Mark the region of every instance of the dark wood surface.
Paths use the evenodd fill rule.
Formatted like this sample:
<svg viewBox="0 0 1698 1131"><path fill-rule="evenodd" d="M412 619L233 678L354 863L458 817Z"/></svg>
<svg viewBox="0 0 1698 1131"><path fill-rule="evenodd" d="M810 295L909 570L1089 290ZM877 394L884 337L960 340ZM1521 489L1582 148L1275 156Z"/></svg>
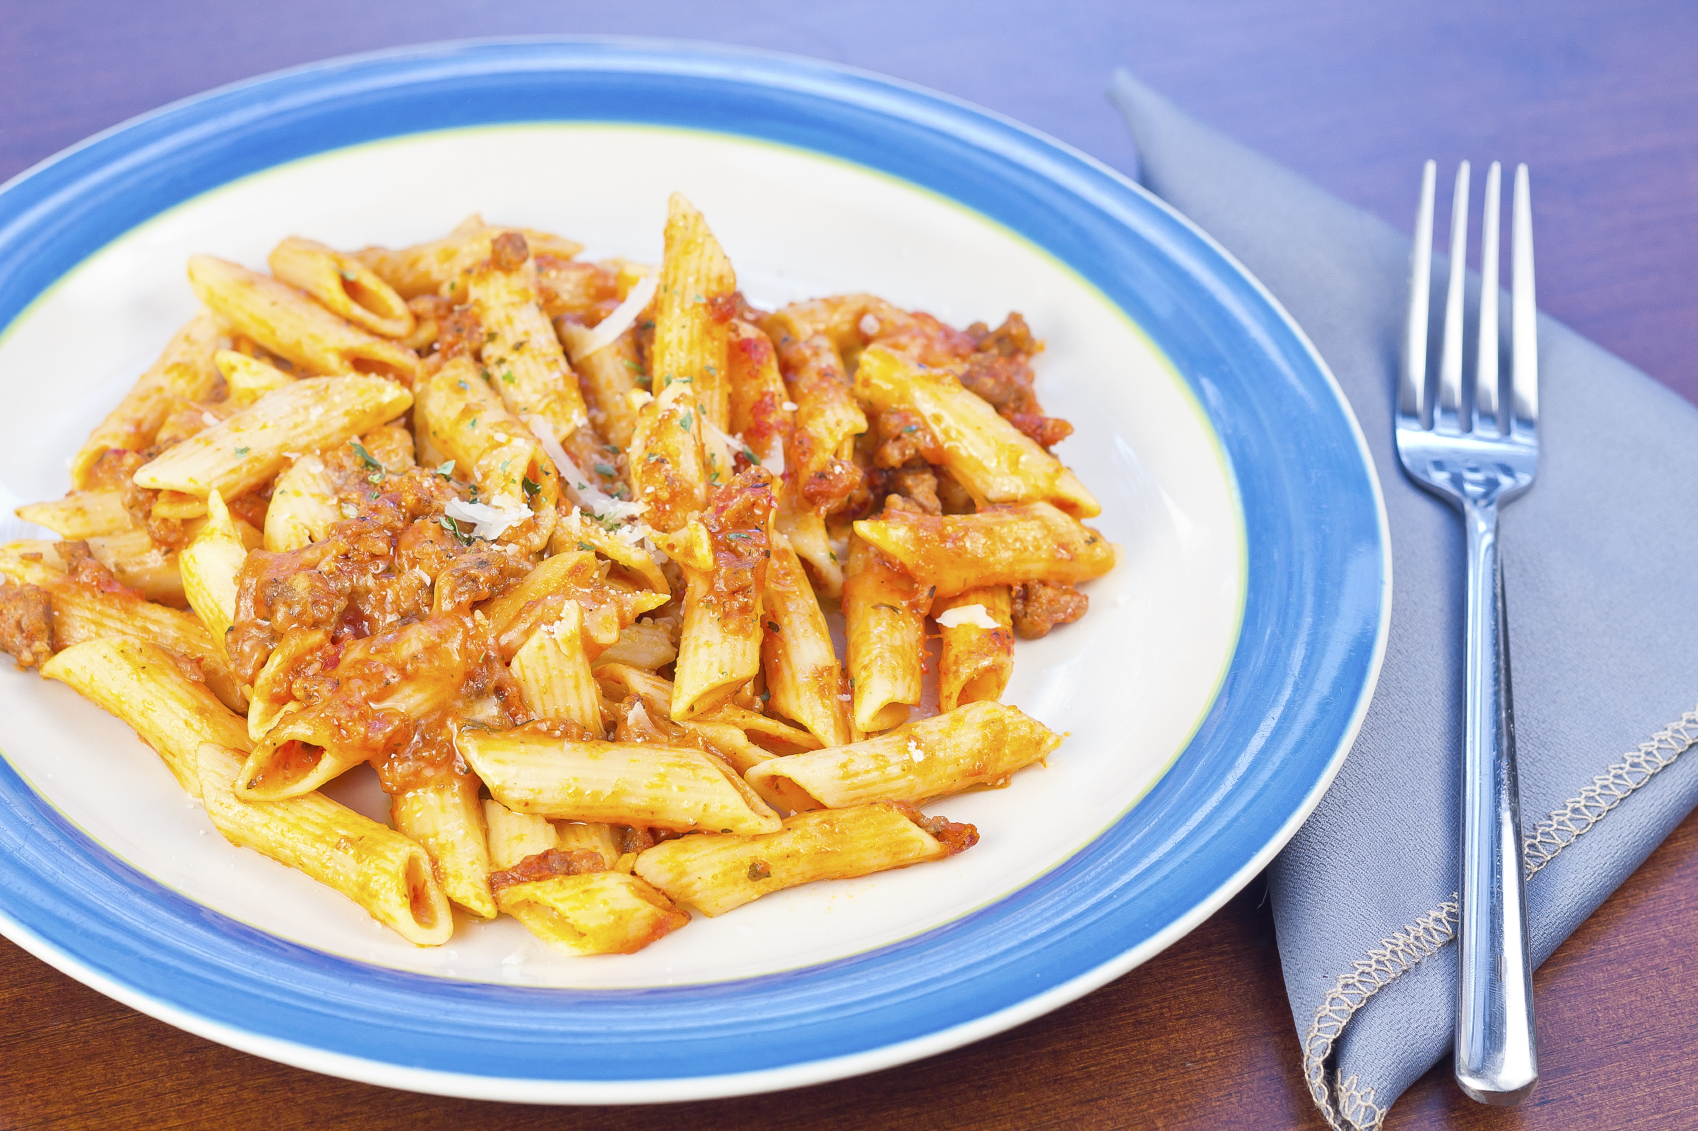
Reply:
<svg viewBox="0 0 1698 1131"><path fill-rule="evenodd" d="M458 36L547 32L660 34L748 44L847 62L940 88L1025 120L1127 170L1133 150L1101 93L1112 67L1125 64L1188 108L1406 230L1421 158L1528 161L1534 166L1542 306L1689 397L1698 400L1698 270L1698 5L1614 2L1360 4L1359 0L1162 0L1063 4L846 2L812 7L773 1L740 5L422 2L363 6L320 0L261 6L195 1L148 4L6 1L0 21L0 178L128 116L221 83L334 54ZM772 1096L650 1108L546 1109L430 1098L313 1076L194 1038L104 999L0 940L0 1128L70 1128L652 1128L1319 1128L1308 1099L1260 883L1167 952L1090 997L993 1040L873 1076ZM1543 1082L1531 1102L1508 1112L1466 1102L1440 1068L1417 1084L1395 1107L1387 1128L1682 1128L1698 1126L1698 1057L1689 1035L1698 1012L1698 818L1690 818L1537 975Z"/></svg>

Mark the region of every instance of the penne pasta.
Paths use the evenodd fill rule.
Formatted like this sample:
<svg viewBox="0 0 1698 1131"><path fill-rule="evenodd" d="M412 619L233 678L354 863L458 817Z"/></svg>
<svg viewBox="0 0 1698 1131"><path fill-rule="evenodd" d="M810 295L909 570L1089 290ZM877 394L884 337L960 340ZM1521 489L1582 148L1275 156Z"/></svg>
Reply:
<svg viewBox="0 0 1698 1131"><path fill-rule="evenodd" d="M1101 507L1073 473L1048 452L998 414L985 400L965 388L954 374L945 369L920 365L880 345L862 352L854 379L855 395L881 411L902 410L918 414L942 451L942 464L979 504L1047 502L1077 517L1087 518L1100 514Z"/></svg>
<svg viewBox="0 0 1698 1131"><path fill-rule="evenodd" d="M579 243L529 228L508 228L485 224L474 215L445 238L395 250L371 247L352 253L353 257L370 268L405 300L424 295L464 295L462 274L490 256L493 240L505 231L513 230L522 233L532 254L546 254L569 260L583 249Z"/></svg>
<svg viewBox="0 0 1698 1131"><path fill-rule="evenodd" d="M1013 662L1013 634L1011 596L1008 586L992 586L970 590L935 602L931 612L940 625L942 643L939 676L939 707L946 713L965 703L999 699L1010 678Z"/></svg>
<svg viewBox="0 0 1698 1131"><path fill-rule="evenodd" d="M637 855L635 872L678 903L715 917L775 891L819 880L852 878L948 857L977 842L975 826L925 818L907 806L883 801L852 808L800 813L786 819L780 831L749 837L708 834L661 842Z"/></svg>
<svg viewBox="0 0 1698 1131"><path fill-rule="evenodd" d="M92 556L110 571L119 584L152 602L178 608L188 608L178 552L161 547L144 529L130 529L113 534L86 538Z"/></svg>
<svg viewBox="0 0 1698 1131"><path fill-rule="evenodd" d="M136 385L94 431L71 460L71 478L74 489L88 488L95 463L110 449L141 451L152 445L162 425L181 400L200 401L210 397L220 378L213 359L228 328L216 314L204 311L175 334L157 361L138 380Z"/></svg>
<svg viewBox="0 0 1698 1131"><path fill-rule="evenodd" d="M557 524L550 546L550 553L559 554L573 551L592 552L608 559L625 575L659 594L670 595L670 585L655 558L638 540L629 541L612 533L598 520L584 516L575 509L571 514L563 514ZM640 528L625 526L617 529L628 538L637 533Z"/></svg>
<svg viewBox="0 0 1698 1131"><path fill-rule="evenodd" d="M483 808L478 798L479 783L471 777L444 774L396 795L391 802L391 818L395 829L426 849L447 898L481 918L493 919L498 911L489 887L490 861Z"/></svg>
<svg viewBox="0 0 1698 1131"><path fill-rule="evenodd" d="M1046 502L991 507L971 515L939 516L890 511L878 518L854 522L855 535L886 554L923 585L934 588L937 596L950 596L975 588L1035 581L1072 585L1106 574L1115 564L1115 548L1099 534Z"/></svg>
<svg viewBox="0 0 1698 1131"><path fill-rule="evenodd" d="M622 629L616 642L600 653L592 663L592 668L598 669L605 664L624 665L654 671L677 660L678 649L670 633L662 626L644 621L633 624Z"/></svg>
<svg viewBox="0 0 1698 1131"><path fill-rule="evenodd" d="M1062 738L1015 708L992 702L977 702L854 744L767 761L747 772L749 782L767 796L780 796L791 809L844 808L886 799L916 804L979 786L1000 786L1015 772L1044 758L1058 746Z"/></svg>
<svg viewBox="0 0 1698 1131"><path fill-rule="evenodd" d="M68 541L125 533L135 528L135 520L124 507L122 489L104 487L73 491L63 499L20 506L15 512L21 520L47 528Z"/></svg>
<svg viewBox="0 0 1698 1131"><path fill-rule="evenodd" d="M218 701L204 683L185 676L179 662L157 645L131 637L104 637L69 646L42 665L41 675L63 682L133 728L144 741L157 752L175 778L192 797L202 795L197 760L200 744L210 742L244 751L249 748L245 721Z"/></svg>
<svg viewBox="0 0 1698 1131"><path fill-rule="evenodd" d="M637 410L631 405L631 395L648 383L640 363L635 331L627 330L611 343L580 358L574 357L574 365L581 379L591 421L606 441L622 451L630 448L637 421ZM568 325L563 332L568 346L594 332L580 326Z"/></svg>
<svg viewBox="0 0 1698 1131"><path fill-rule="evenodd" d="M824 615L803 570L801 562L783 534L775 532L765 580L761 651L771 709L800 723L826 746L842 746L851 741L846 685Z"/></svg>
<svg viewBox="0 0 1698 1131"><path fill-rule="evenodd" d="M267 393L287 385L296 379L292 374L286 373L272 364L233 350L220 350L214 356L216 367L228 385L230 401L239 408L246 408Z"/></svg>
<svg viewBox="0 0 1698 1131"><path fill-rule="evenodd" d="M316 454L306 454L292 464L276 478L265 521L264 548L272 553L296 550L324 538L332 527L343 518L335 485L322 459Z"/></svg>
<svg viewBox="0 0 1698 1131"><path fill-rule="evenodd" d="M136 472L134 481L144 488L180 492L204 499L215 490L231 501L273 479L287 465L291 453L309 452L342 444L398 416L413 404L409 391L383 378L360 376L306 378L268 393L239 414L163 452Z"/></svg>
<svg viewBox="0 0 1698 1131"><path fill-rule="evenodd" d="M748 833L774 831L780 819L744 782L716 759L695 749L635 743L565 741L532 731L486 731L468 727L459 731L455 747L498 800L517 812L552 818L666 828L684 831L700 828Z"/></svg>
<svg viewBox="0 0 1698 1131"><path fill-rule="evenodd" d="M710 569L685 567L686 588L671 711L673 721L682 721L725 703L760 670L762 640L761 614L774 506L771 473L754 467L715 493L711 508L697 526L707 541Z"/></svg>
<svg viewBox="0 0 1698 1131"><path fill-rule="evenodd" d="M922 697L924 620L931 601L927 590L860 537L852 537L842 601L847 645L847 665L853 699L854 727L863 732L882 731L903 723Z"/></svg>
<svg viewBox="0 0 1698 1131"><path fill-rule="evenodd" d="M198 761L203 801L213 825L233 844L254 850L326 884L360 905L373 917L416 945L433 946L446 942L453 932L452 910L424 849L407 837L316 793L281 801L250 803L236 798L234 786L242 766L241 757L213 743L200 746Z"/></svg>
<svg viewBox="0 0 1698 1131"><path fill-rule="evenodd" d="M707 420L722 431L729 425L728 324L737 284L732 266L701 214L678 192L670 197L664 235L664 253L655 305L655 336L650 358L657 392L682 381L693 387L697 404Z"/></svg>
<svg viewBox="0 0 1698 1131"><path fill-rule="evenodd" d="M479 351L486 379L514 416L527 422L534 418L544 421L554 438L564 442L588 423L587 411L575 376L568 366L558 339L538 303L536 269L521 238L508 257L497 257L473 270L466 278L469 305L485 335ZM509 240L505 233L497 242Z"/></svg>
<svg viewBox="0 0 1698 1131"><path fill-rule="evenodd" d="M187 547L180 553L178 563L181 572L182 588L189 605L200 619L220 652L224 652L225 636L234 624L237 593L236 577L248 553L219 493L214 489L208 500L208 517Z"/></svg>
<svg viewBox="0 0 1698 1131"><path fill-rule="evenodd" d="M387 339L406 338L414 329L415 319L405 300L364 263L356 257L300 237L289 237L274 248L268 259L274 277L305 292L326 309L353 324Z"/></svg>
<svg viewBox="0 0 1698 1131"><path fill-rule="evenodd" d="M418 357L409 349L353 325L318 304L301 291L275 279L221 259L198 254L189 258L189 279L199 299L232 326L270 352L314 373L330 375L362 373L385 375L410 385L419 373Z"/></svg>
<svg viewBox="0 0 1698 1131"><path fill-rule="evenodd" d="M593 735L600 736L603 728L598 691L582 642L582 615L577 602L568 600L562 605L560 620L539 627L517 651L510 666L528 711L537 718L568 719L577 723Z"/></svg>
<svg viewBox="0 0 1698 1131"><path fill-rule="evenodd" d="M640 408L628 456L628 471L633 498L646 506L645 518L651 528L669 533L683 527L691 514L700 511L706 502L707 476L700 437L700 413L691 383L674 382Z"/></svg>

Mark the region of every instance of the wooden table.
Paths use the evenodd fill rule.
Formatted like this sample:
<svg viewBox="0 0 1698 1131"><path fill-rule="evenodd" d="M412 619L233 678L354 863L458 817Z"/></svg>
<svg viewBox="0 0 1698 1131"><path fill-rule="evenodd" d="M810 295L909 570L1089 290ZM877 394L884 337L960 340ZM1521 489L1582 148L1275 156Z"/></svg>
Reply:
<svg viewBox="0 0 1698 1131"><path fill-rule="evenodd" d="M663 34L743 43L841 60L931 85L1013 115L1128 170L1135 155L1101 92L1112 67L1125 64L1186 107L1407 230L1420 158L1530 161L1535 172L1543 307L1698 400L1698 238L1698 9L1664 4L1471 4L1363 5L1355 0L1080 2L1037 17L1004 0L989 3L691 6L669 1L636 9L514 0L475 13L434 0L368 9L324 0L252 8L204 0L147 5L8 2L0 49L0 178L90 133L176 97L267 70L344 52L465 35L549 32ZM564 1110L442 1100L314 1076L209 1044L119 1006L0 942L0 1128L483 1128L932 1128L1320 1128L1298 1070L1298 1047L1259 881L1168 952L1088 998L994 1040L874 1076L769 1096L666 1107ZM1698 817L1690 818L1537 975L1543 1082L1531 1102L1506 1112L1464 1101L1441 1068L1420 1082L1395 1107L1388 1128L1680 1128L1698 1123L1698 1056L1687 1039L1698 992Z"/></svg>

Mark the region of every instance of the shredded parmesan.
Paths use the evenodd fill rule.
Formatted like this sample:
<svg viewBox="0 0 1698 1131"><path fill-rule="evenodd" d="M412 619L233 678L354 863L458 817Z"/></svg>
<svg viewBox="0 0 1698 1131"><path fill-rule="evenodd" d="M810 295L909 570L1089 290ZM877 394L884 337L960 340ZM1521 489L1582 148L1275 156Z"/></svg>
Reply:
<svg viewBox="0 0 1698 1131"><path fill-rule="evenodd" d="M781 405L781 409L786 412L793 412L797 411L799 406L794 402L786 400Z"/></svg>
<svg viewBox="0 0 1698 1131"><path fill-rule="evenodd" d="M476 524L472 533L474 537L492 540L498 538L510 528L531 517L531 512L528 507L465 502L455 499L448 502L444 509L449 518Z"/></svg>
<svg viewBox="0 0 1698 1131"><path fill-rule="evenodd" d="M611 344L633 325L642 311L652 299L658 286L658 278L653 274L645 274L637 280L624 300L597 325L585 333L572 335L569 344L571 361L575 364Z"/></svg>
<svg viewBox="0 0 1698 1131"><path fill-rule="evenodd" d="M877 334L880 328L880 321L870 312L863 315L858 324L858 328L862 334L870 337Z"/></svg>
<svg viewBox="0 0 1698 1131"><path fill-rule="evenodd" d="M907 751L910 758L913 762L917 764L925 760L926 756L925 752L920 748L915 740L910 738L907 744Z"/></svg>
<svg viewBox="0 0 1698 1131"><path fill-rule="evenodd" d="M653 402L655 398L650 392L640 389L634 389L627 394L628 404L633 411L639 411L648 404Z"/></svg>
<svg viewBox="0 0 1698 1131"><path fill-rule="evenodd" d="M944 628L951 628L963 625L971 625L987 630L996 630L999 626L982 604L972 604L952 608L940 614L935 618L938 625Z"/></svg>
<svg viewBox="0 0 1698 1131"><path fill-rule="evenodd" d="M553 461L559 473L579 499L581 505L599 518L609 518L622 523L628 523L646 511L646 504L627 502L616 499L602 491L592 478L582 472L553 435L546 421L537 415L527 418L530 430Z"/></svg>
<svg viewBox="0 0 1698 1131"><path fill-rule="evenodd" d="M203 411L201 415L202 422L208 427L213 427L220 423L218 418L208 411Z"/></svg>

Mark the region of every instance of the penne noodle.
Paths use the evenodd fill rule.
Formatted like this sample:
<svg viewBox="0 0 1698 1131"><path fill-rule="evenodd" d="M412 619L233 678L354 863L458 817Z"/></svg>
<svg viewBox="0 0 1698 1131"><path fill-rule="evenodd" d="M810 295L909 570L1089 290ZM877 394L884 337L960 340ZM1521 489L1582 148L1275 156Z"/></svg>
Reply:
<svg viewBox="0 0 1698 1131"><path fill-rule="evenodd" d="M676 902L714 917L773 892L819 880L852 878L948 857L977 842L976 828L924 817L906 806L883 801L852 808L801 813L786 819L780 831L748 837L707 834L662 842L638 854L635 872Z"/></svg>
<svg viewBox="0 0 1698 1131"><path fill-rule="evenodd" d="M1101 513L1101 507L1076 476L1056 458L998 414L990 404L968 389L948 370L920 365L882 346L872 346L861 355L854 379L854 395L880 411L903 410L919 414L942 450L943 464L979 505L1045 501L1077 517L1086 519Z"/></svg>
<svg viewBox="0 0 1698 1131"><path fill-rule="evenodd" d="M848 672L853 700L853 722L858 731L869 732L885 730L903 723L922 695L924 619L930 606L930 596L920 584L858 536L850 539L849 568L843 589L842 606L845 622Z"/></svg>
<svg viewBox="0 0 1698 1131"><path fill-rule="evenodd" d="M1061 737L1015 708L992 702L978 702L852 745L800 754L763 763L747 773L749 782L767 796L780 796L791 809L844 808L886 799L916 804L978 786L1000 786L1015 772L1042 759L1060 745Z"/></svg>
<svg viewBox="0 0 1698 1131"><path fill-rule="evenodd" d="M490 861L483 808L478 798L479 784L474 778L455 775L439 775L428 783L418 785L392 797L391 818L395 829L420 845L428 853L445 894L450 900L483 919L493 919L498 911L489 886Z"/></svg>
<svg viewBox="0 0 1698 1131"><path fill-rule="evenodd" d="M152 445L162 425L181 400L200 401L212 396L220 378L213 361L227 328L217 315L204 311L177 332L154 365L139 378L135 386L93 432L71 460L71 478L74 489L90 487L90 474L99 458L110 449L141 451Z"/></svg>
<svg viewBox="0 0 1698 1131"><path fill-rule="evenodd" d="M582 614L576 601L564 601L559 621L539 627L517 651L510 666L526 707L535 718L570 719L600 737L603 727L598 689L582 642Z"/></svg>
<svg viewBox="0 0 1698 1131"><path fill-rule="evenodd" d="M198 761L203 800L212 823L230 843L256 851L328 885L364 908L371 916L418 946L434 946L447 942L453 931L452 911L425 850L409 838L316 793L273 802L250 803L236 798L234 785L243 765L240 756L209 742L200 747Z"/></svg>
<svg viewBox="0 0 1698 1131"><path fill-rule="evenodd" d="M817 336L779 348L791 400L797 405L784 459L798 496L790 501L796 509L820 505L813 500L832 477L834 461L849 457L854 437L868 430L867 416L851 394L851 386L835 347L822 334Z"/></svg>
<svg viewBox="0 0 1698 1131"><path fill-rule="evenodd" d="M622 871L610 870L617 856L610 829L599 824L552 823L539 817L511 812L495 800L483 802L490 833L491 855L499 871L495 874L496 898L501 910L516 917L542 941L573 954L631 953L688 923L689 918L646 881Z"/></svg>
<svg viewBox="0 0 1698 1131"><path fill-rule="evenodd" d="M264 547L267 551L280 552L296 550L324 538L332 527L343 518L335 485L322 459L316 454L306 454L292 464L276 478L265 521Z"/></svg>
<svg viewBox="0 0 1698 1131"><path fill-rule="evenodd" d="M627 330L609 345L574 361L574 366L580 376L588 402L587 408L591 421L607 442L622 450L630 448L637 421L637 410L631 406L630 395L647 383L640 364L635 331ZM593 332L580 326L568 325L564 329L568 346Z"/></svg>
<svg viewBox="0 0 1698 1131"><path fill-rule="evenodd" d="M826 746L845 746L851 739L844 677L833 646L827 622L795 552L784 535L775 533L765 579L761 653L771 709L800 723Z"/></svg>
<svg viewBox="0 0 1698 1131"><path fill-rule="evenodd" d="M233 350L220 350L215 355L215 364L228 385L230 401L237 407L246 408L267 393L287 385L296 379L292 374L286 373L269 363Z"/></svg>
<svg viewBox="0 0 1698 1131"><path fill-rule="evenodd" d="M488 621L504 658L509 661L540 624L558 619L565 600L573 601L580 607L582 645L592 660L619 640L622 631L634 623L639 616L667 603L668 597L653 592L626 587L606 576L606 567L591 554L570 551L544 560L513 588L482 605L480 610Z"/></svg>
<svg viewBox="0 0 1698 1131"><path fill-rule="evenodd" d="M679 381L673 383L640 408L627 460L629 480L633 498L647 507L645 518L649 526L663 532L677 531L706 504L707 476L702 447L700 413L691 383Z"/></svg>
<svg viewBox="0 0 1698 1131"><path fill-rule="evenodd" d="M1009 680L1013 663L1012 598L1008 586L991 586L966 591L954 597L940 599L933 604L932 615L939 620L942 647L939 674L939 708L944 714L965 703L998 700Z"/></svg>
<svg viewBox="0 0 1698 1131"><path fill-rule="evenodd" d="M776 527L790 542L793 549L809 569L816 583L816 591L826 598L841 599L846 562L841 560L833 544L824 517L810 509L798 511L787 505L780 509L776 517Z"/></svg>
<svg viewBox="0 0 1698 1131"><path fill-rule="evenodd" d="M91 554L112 572L117 581L149 601L178 608L188 608L178 552L160 547L144 529L132 529L113 534L86 538Z"/></svg>
<svg viewBox="0 0 1698 1131"><path fill-rule="evenodd" d="M651 553L638 542L629 542L611 532L598 521L575 510L570 514L563 514L556 526L549 552L556 554L573 551L594 552L608 559L634 581L639 582L659 594L670 595L670 586L663 572ZM641 531L639 527L624 526L616 528L628 536Z"/></svg>
<svg viewBox="0 0 1698 1131"><path fill-rule="evenodd" d="M683 621L674 678L671 718L680 722L721 705L760 671L762 639L761 613L774 506L771 474L753 467L716 492L711 509L698 526L708 541L710 570L684 566L686 581Z"/></svg>
<svg viewBox="0 0 1698 1131"><path fill-rule="evenodd" d="M301 291L278 280L213 256L192 255L188 267L190 282L201 301L239 331L270 352L312 372L329 375L364 373L384 375L411 385L419 372L419 360L411 350L353 325L318 304Z"/></svg>
<svg viewBox="0 0 1698 1131"><path fill-rule="evenodd" d="M295 699L290 685L299 668L331 642L331 634L327 629L290 628L272 651L254 682L248 714L248 734L251 742L259 743Z"/></svg>
<svg viewBox="0 0 1698 1131"><path fill-rule="evenodd" d="M182 588L189 605L200 619L220 652L225 652L225 637L235 622L238 573L248 553L219 493L214 489L208 500L208 517L191 541L178 556Z"/></svg>
<svg viewBox="0 0 1698 1131"><path fill-rule="evenodd" d="M387 379L366 376L307 378L270 392L233 417L167 450L134 473L135 483L145 488L180 492L204 499L216 490L230 501L270 481L287 465L291 453L309 452L339 445L397 417L413 404L411 393Z"/></svg>
<svg viewBox="0 0 1698 1131"><path fill-rule="evenodd" d="M569 260L582 251L582 245L555 235L526 228L507 228L485 224L473 215L446 238L395 250L371 247L352 253L353 257L369 267L404 299L441 294L464 299L462 274L490 256L492 241L505 231L514 230L523 235L532 254L546 254Z"/></svg>
<svg viewBox="0 0 1698 1131"><path fill-rule="evenodd" d="M592 669L598 669L605 664L629 666L652 671L675 662L679 651L670 633L662 626L644 621L623 628L616 642L601 652L592 663Z"/></svg>
<svg viewBox="0 0 1698 1131"><path fill-rule="evenodd" d="M461 356L449 362L420 388L420 402L415 411L433 447L454 462L456 469L476 483L481 503L517 520L496 536L533 551L547 545L558 519L557 507L561 497L561 479L535 434L506 408L468 359Z"/></svg>
<svg viewBox="0 0 1698 1131"><path fill-rule="evenodd" d="M186 677L178 663L158 645L130 637L104 637L69 646L42 665L41 675L63 682L133 728L157 753L190 796L201 796L201 785L196 758L201 743L211 742L245 751L249 748L245 721L218 701L203 683Z"/></svg>
<svg viewBox="0 0 1698 1131"><path fill-rule="evenodd" d="M1072 585L1106 574L1115 564L1115 548L1100 534L1045 502L991 507L971 515L937 516L897 511L854 523L855 534L887 555L922 584L935 588L937 596L951 596L973 588L1037 581Z"/></svg>
<svg viewBox="0 0 1698 1131"><path fill-rule="evenodd" d="M135 521L123 505L123 492L119 487L101 487L73 491L63 499L20 506L15 512L21 520L52 530L65 540L76 540L121 534L135 529Z"/></svg>
<svg viewBox="0 0 1698 1131"><path fill-rule="evenodd" d="M568 366L557 337L537 301L537 283L534 261L526 257L518 266L504 270L494 261L479 266L467 276L468 301L484 332L480 355L486 379L514 416L524 421L541 419L556 440L565 441L588 423L587 410L575 376Z"/></svg>
<svg viewBox="0 0 1698 1131"><path fill-rule="evenodd" d="M331 312L375 334L392 339L408 337L414 329L415 319L405 300L364 263L356 257L300 237L288 237L275 247L267 260L274 276L283 283L299 288Z"/></svg>
<svg viewBox="0 0 1698 1131"><path fill-rule="evenodd" d="M792 428L795 408L785 408L790 397L779 368L776 351L766 333L753 324L737 319L732 322L728 351L730 398L730 432L741 437L763 465L780 477L785 473L784 448Z"/></svg>
<svg viewBox="0 0 1698 1131"><path fill-rule="evenodd" d="M750 833L774 831L780 819L745 783L716 759L696 749L638 743L564 741L531 731L488 731L466 726L458 734L455 747L497 799L517 812L562 819L656 827L685 831L698 828Z"/></svg>
<svg viewBox="0 0 1698 1131"><path fill-rule="evenodd" d="M737 282L730 262L701 215L681 193L671 194L664 234L664 253L655 305L655 335L650 358L657 392L681 381L692 384L698 405L708 421L723 431L729 424L728 323Z"/></svg>

